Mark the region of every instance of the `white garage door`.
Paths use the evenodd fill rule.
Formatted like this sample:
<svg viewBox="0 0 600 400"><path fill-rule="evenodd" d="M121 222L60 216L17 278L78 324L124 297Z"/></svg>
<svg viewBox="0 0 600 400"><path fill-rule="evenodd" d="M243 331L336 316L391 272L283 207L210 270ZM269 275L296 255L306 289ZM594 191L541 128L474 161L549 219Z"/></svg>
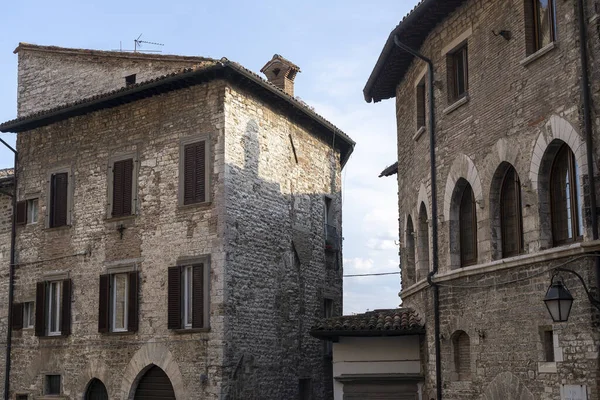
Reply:
<svg viewBox="0 0 600 400"><path fill-rule="evenodd" d="M357 381L353 382L344 382L344 400L418 400L418 388L416 383L403 383L384 381L379 382L373 381Z"/></svg>

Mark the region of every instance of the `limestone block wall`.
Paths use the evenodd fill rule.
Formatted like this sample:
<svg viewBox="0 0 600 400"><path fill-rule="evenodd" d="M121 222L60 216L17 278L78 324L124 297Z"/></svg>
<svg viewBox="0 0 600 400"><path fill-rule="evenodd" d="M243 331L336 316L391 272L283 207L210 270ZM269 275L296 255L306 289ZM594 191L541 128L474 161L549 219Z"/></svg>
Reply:
<svg viewBox="0 0 600 400"><path fill-rule="evenodd" d="M107 51L84 50L22 44L17 49L19 59L18 68L18 115L23 116L92 96L125 87L125 77L135 74L137 83L202 63L207 58Z"/></svg>
<svg viewBox="0 0 600 400"><path fill-rule="evenodd" d="M342 272L341 257L326 259L324 234L325 196L330 196L332 201L332 223L337 226L341 238L341 187L339 153L332 151L332 143L319 138L241 88L228 85L225 96L226 279L225 360L225 393L228 399L297 399L300 379L309 379L313 399L332 399L331 362L324 358L324 344L308 334L314 320L322 316L324 298L332 299L335 314L342 315Z"/></svg>
<svg viewBox="0 0 600 400"><path fill-rule="evenodd" d="M0 361L3 366L0 370L0 381L4 383L5 375L5 370L4 365L6 354L6 339L8 319L8 288L9 276L10 254L11 232L12 210L12 198L6 195L0 193L0 305ZM3 190L12 192L13 186L2 187ZM3 396L4 391L3 383L0 392Z"/></svg>
<svg viewBox="0 0 600 400"><path fill-rule="evenodd" d="M65 338L36 338L32 330L15 331L11 380L12 393L42 394L44 374L61 373L65 398L80 399L91 377L101 378L111 399L126 399L146 365L153 363L163 368L173 383L176 395L183 399L220 399L223 357L225 252L223 244L224 232L224 137L223 82L215 81L67 120L20 134L17 145L20 152L19 196L39 195L40 223L19 227L17 247L18 255L15 291L15 301L20 302L35 298L35 285L46 274L57 271L67 272L72 280L72 334ZM178 258L210 254L210 332L177 333L167 329L167 268L176 265ZM140 274L139 311L139 329L137 333L116 335L98 333L98 291L99 277L111 263L122 262L136 267ZM180 139L199 134L210 134L211 158L211 203L207 205L178 207L178 186ZM134 153L138 161L137 216L120 219L108 218L106 214L108 158L121 153ZM48 197L47 172L58 166L66 166L72 171L73 201L71 226L47 230L43 222L47 212ZM122 240L117 228L122 224L124 228ZM209 377L204 383L200 378L201 373Z"/></svg>
<svg viewBox="0 0 600 400"><path fill-rule="evenodd" d="M541 301L550 282L549 269L589 251L578 244L553 249L546 201L548 164L545 155L552 141L558 139L568 144L575 155L580 175L583 208L584 243L591 240L586 151L582 126L579 53L576 1L557 1L557 43L551 51L525 64L524 2L520 0L501 2L470 0L434 29L420 50L434 61L435 76L436 138L439 244L440 291L444 393L444 399L478 399L492 386L513 382L513 388L522 385L525 398L558 399L560 382L588 385L589 399L598 399L597 377L598 355L594 350L600 341L595 324L596 319L576 281L566 280L581 301L574 309L573 322L553 325ZM433 327L431 293L420 274L420 283L408 271L406 228L409 214L416 229L420 204L424 203L430 219L431 199L429 140L427 133L416 138L416 85L424 75L426 65L415 60L396 92L399 171L398 175L403 299L405 305L416 308L427 320L427 326ZM524 242L524 254L509 261L500 259L498 231L492 216L497 204L498 170L508 162L517 170L521 184ZM461 177L471 183L477 204L477 266L461 270L458 256L458 229L452 209L453 190ZM468 101L453 110L448 100L446 53L463 39L467 39L469 56ZM452 368L452 334L458 330L466 331L471 341L472 381L456 381ZM543 356L540 329L554 329L564 357L554 373L537 367ZM427 387L432 398L435 387L433 329L428 329ZM590 258L583 258L568 264L594 283ZM491 29L512 31L510 42L491 33ZM598 155L598 140L595 134L594 157ZM431 224L429 220L427 235L431 236Z"/></svg>

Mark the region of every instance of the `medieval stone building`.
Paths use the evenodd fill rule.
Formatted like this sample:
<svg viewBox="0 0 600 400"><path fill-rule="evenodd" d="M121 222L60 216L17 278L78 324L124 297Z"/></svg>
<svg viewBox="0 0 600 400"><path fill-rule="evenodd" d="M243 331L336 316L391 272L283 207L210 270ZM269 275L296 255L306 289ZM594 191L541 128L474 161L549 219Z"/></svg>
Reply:
<svg viewBox="0 0 600 400"><path fill-rule="evenodd" d="M291 95L298 67L277 54L263 69L271 83L230 60L70 49L22 44L15 50L19 57L18 118L0 125L1 132L16 132L19 163L17 171L16 252L9 398L14 399L57 398L72 399L145 399L158 394L164 399L330 399L330 363L320 342L307 334L312 322L325 314L342 314L341 205L341 170L354 148L353 140ZM0 234L5 235L8 222L2 196ZM1 297L5 298L7 274L2 270ZM0 249L4 267L7 259L4 240Z"/></svg>
<svg viewBox="0 0 600 400"><path fill-rule="evenodd" d="M596 214L598 162L600 140L598 116L600 55L598 2L587 0L546 1L536 0L424 0L393 30L364 89L367 102L396 98L398 163L384 172L385 176L398 172L403 306L413 307L426 322L423 398L504 400L511 399L600 399L598 310L592 306L580 281L572 272L558 274L575 299L568 322L554 323L542 301L558 266L577 272L592 291L597 288L597 253L600 249ZM427 62L418 56L431 60L433 78L430 82ZM591 96L587 96L586 81L590 81ZM438 193L432 195L432 182Z"/></svg>

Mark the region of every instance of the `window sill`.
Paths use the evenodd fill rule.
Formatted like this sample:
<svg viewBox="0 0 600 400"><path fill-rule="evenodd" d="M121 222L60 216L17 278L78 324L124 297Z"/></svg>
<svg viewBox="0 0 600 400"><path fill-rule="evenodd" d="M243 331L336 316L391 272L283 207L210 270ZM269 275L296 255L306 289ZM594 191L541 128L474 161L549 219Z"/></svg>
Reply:
<svg viewBox="0 0 600 400"><path fill-rule="evenodd" d="M478 275L519 267L560 259L573 256L588 254L600 250L600 240L581 242L559 247L555 247L529 254L525 254L467 267L456 269L448 272L440 273L434 276L434 282L438 283L450 281L461 278ZM430 286L426 279L401 290L399 295L403 300Z"/></svg>
<svg viewBox="0 0 600 400"><path fill-rule="evenodd" d="M417 131L413 137L411 138L415 141L419 141L418 140L423 133L425 132L426 128L425 126L421 126Z"/></svg>
<svg viewBox="0 0 600 400"><path fill-rule="evenodd" d="M534 53L528 56L519 63L523 66L526 66L545 55L546 54L557 47L556 42L551 42L551 43L540 49Z"/></svg>
<svg viewBox="0 0 600 400"><path fill-rule="evenodd" d="M131 215L118 217L109 217L104 220L107 223L125 221L129 220L133 220L138 216L135 214Z"/></svg>
<svg viewBox="0 0 600 400"><path fill-rule="evenodd" d="M538 373L552 373L556 374L557 372L557 363L555 362L538 362Z"/></svg>
<svg viewBox="0 0 600 400"><path fill-rule="evenodd" d="M174 332L178 334L198 333L209 332L210 332L210 328L191 328L189 329L177 329L171 330Z"/></svg>
<svg viewBox="0 0 600 400"><path fill-rule="evenodd" d="M62 225L64 226L54 227L45 227L44 230L45 231L49 232L54 231L65 231L71 229L72 225Z"/></svg>
<svg viewBox="0 0 600 400"><path fill-rule="evenodd" d="M133 335L137 333L136 331L108 331L110 332L106 332L102 333L102 335L111 336L122 336Z"/></svg>
<svg viewBox="0 0 600 400"><path fill-rule="evenodd" d="M179 204L177 208L178 211L182 211L193 210L197 208L206 209L207 209L212 205L212 201L207 201L209 202L196 203L184 205L183 204Z"/></svg>
<svg viewBox="0 0 600 400"><path fill-rule="evenodd" d="M452 104L443 110L443 115L447 115L451 113L465 104L469 102L469 98L468 94L466 95L465 95L461 98L457 100Z"/></svg>

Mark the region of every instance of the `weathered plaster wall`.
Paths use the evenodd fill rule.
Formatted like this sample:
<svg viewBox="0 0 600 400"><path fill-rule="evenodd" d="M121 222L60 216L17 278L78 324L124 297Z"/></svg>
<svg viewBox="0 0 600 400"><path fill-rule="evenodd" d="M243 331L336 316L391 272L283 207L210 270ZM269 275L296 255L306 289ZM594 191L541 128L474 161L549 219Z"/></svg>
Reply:
<svg viewBox="0 0 600 400"><path fill-rule="evenodd" d="M471 0L457 10L434 30L421 48L422 53L433 60L435 72L436 135L440 277L443 391L445 399L479 399L485 391L488 400L499 399L506 391L496 391L500 397L490 395L486 388L492 383L527 388L522 391L540 399L559 399L560 382L589 385L590 399L599 399L597 381L599 336L594 324L596 319L578 283L567 277L567 284L577 299L569 324L553 324L541 301L550 282L549 269L588 251L578 245L545 251L552 246L549 219L545 213L547 189L543 182L545 151L554 138L566 142L575 154L579 168L584 208L584 242L591 240L584 138L581 124L580 69L575 1L556 1L558 40L555 48L527 65L520 63L525 59L524 4L521 0L502 2ZM409 274L406 246L406 222L409 214L416 229L420 204L424 200L430 219L431 201L429 139L427 133L413 139L417 130L415 85L422 76L425 65L415 60L396 93L398 137L400 234L402 243L403 305L413 307L426 316L428 331L427 389L431 398L435 390L432 295L423 280L426 274L420 274L421 282L415 286L415 273ZM521 181L525 254L507 264L499 259L500 242L491 217L495 205L494 189L498 184L496 172L503 161L513 164ZM459 178L467 179L473 188L477 203L478 262L476 267L461 269L457 262L457 229L451 212L452 192ZM443 112L449 105L447 96L445 47L468 30L469 66L469 101L451 112ZM471 341L471 380L457 381L453 368L451 335L458 330L466 331ZM557 373L549 373L538 366L544 355L540 330L554 328L564 357L556 363ZM594 279L590 259L569 263L591 283ZM491 33L491 29L512 31L512 38L509 42ZM596 137L595 159L598 154Z"/></svg>
<svg viewBox="0 0 600 400"><path fill-rule="evenodd" d="M331 196L335 224L341 237L341 187L339 153L331 151L331 143L318 138L240 88L227 86L225 100L225 124L226 250L226 310L225 329L226 353L225 376L229 378L227 392L231 399L292 399L298 396L299 379L311 379L313 399L331 399L331 363L324 358L323 343L309 335L309 330L316 318L323 316L323 299L327 297L334 301L334 314L342 315L342 274L341 257L326 259L324 232L324 196ZM294 157L290 136L293 141L298 161Z"/></svg>

